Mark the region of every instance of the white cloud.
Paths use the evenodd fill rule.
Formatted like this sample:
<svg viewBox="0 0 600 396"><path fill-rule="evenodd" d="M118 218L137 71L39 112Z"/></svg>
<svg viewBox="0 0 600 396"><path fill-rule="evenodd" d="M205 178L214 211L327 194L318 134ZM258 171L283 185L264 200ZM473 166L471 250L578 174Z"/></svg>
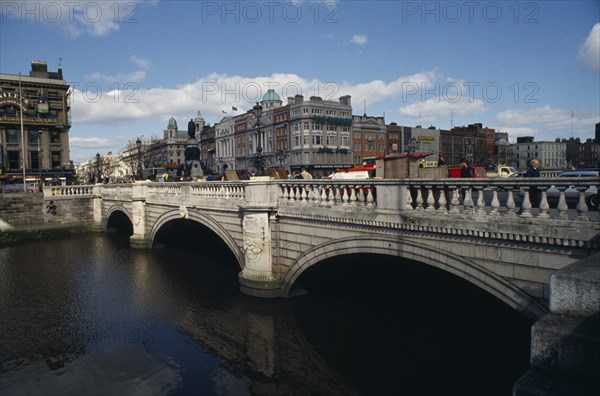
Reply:
<svg viewBox="0 0 600 396"><path fill-rule="evenodd" d="M571 112L563 109L554 109L549 105L544 105L546 106L525 110L509 110L498 113L496 119L501 123L513 125L548 124L569 122L571 118Z"/></svg>
<svg viewBox="0 0 600 396"><path fill-rule="evenodd" d="M130 62L145 70L139 70L128 73L119 73L115 75L108 75L98 72L92 73L86 77L93 82L104 81L112 84L116 83L121 84L126 84L138 82L146 77L146 69L150 69L150 61L146 59L140 57L136 55L130 56Z"/></svg>
<svg viewBox="0 0 600 396"><path fill-rule="evenodd" d="M600 23L596 23L593 27L581 48L580 49L577 58L579 64L583 69L596 72L600 71Z"/></svg>
<svg viewBox="0 0 600 396"><path fill-rule="evenodd" d="M356 34L358 35L353 35L351 42L357 45L363 45L367 43L368 42L368 38L363 34Z"/></svg>
<svg viewBox="0 0 600 396"><path fill-rule="evenodd" d="M220 119L223 110L229 112L232 105L242 110L249 109L255 102L259 101L269 88L273 88L281 97L285 105L288 96L301 94L307 99L311 96L319 96L326 100L338 101L340 96L351 95L355 108L362 108L363 103L370 105L381 101L401 99L405 104L420 99L420 89L432 86L441 78L436 71L428 71L402 77L389 82L378 80L355 84L347 82L339 83L305 79L295 74L276 73L269 76L252 77L232 76L214 73L200 78L193 82L170 88L141 89L137 84L121 84L118 90L114 89L107 92L82 92L80 87L75 87L72 96L73 123L106 125L127 124L139 119L156 118L166 119L173 115L177 118L186 118L200 110L205 118L210 117ZM132 81L135 75L125 75L107 76L101 73L97 73L91 76L102 81ZM417 90L415 95L413 89Z"/></svg>
<svg viewBox="0 0 600 396"><path fill-rule="evenodd" d="M448 120L453 116L469 116L483 114L486 110L484 102L478 99L471 100L465 97L457 101L449 101L441 99L431 99L420 102L416 102L398 109L400 115L405 117L418 118L427 123L437 122L441 119Z"/></svg>
<svg viewBox="0 0 600 396"><path fill-rule="evenodd" d="M150 68L150 61L137 55L132 55L130 59L130 61L139 67L146 70Z"/></svg>
<svg viewBox="0 0 600 396"><path fill-rule="evenodd" d="M95 137L85 137L69 136L69 143L72 148L86 148L84 149L93 148L108 148L113 146L115 144L110 140L105 138Z"/></svg>
<svg viewBox="0 0 600 396"><path fill-rule="evenodd" d="M20 19L25 22L38 23L43 23L49 26L56 26L62 28L70 36L74 38L85 34L97 37L103 37L119 30L122 23L136 23L140 4L147 4L155 5L157 1L144 2L140 0L82 1L57 1L47 2L36 0L23 0L16 2L6 2L1 9L2 18Z"/></svg>

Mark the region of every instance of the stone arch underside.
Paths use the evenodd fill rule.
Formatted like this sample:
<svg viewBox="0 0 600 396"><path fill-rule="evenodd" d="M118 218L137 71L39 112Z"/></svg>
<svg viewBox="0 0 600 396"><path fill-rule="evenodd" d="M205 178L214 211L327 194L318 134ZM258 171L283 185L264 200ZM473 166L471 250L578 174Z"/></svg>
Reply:
<svg viewBox="0 0 600 396"><path fill-rule="evenodd" d="M288 297L296 281L302 273L312 266L328 258L350 254L369 253L400 257L420 262L440 269L458 276L495 296L513 308L536 320L548 313L548 309L530 295L513 284L492 272L480 266L471 260L434 247L424 245L405 238L396 239L374 238L363 238L338 239L318 246L300 255L284 275L283 280L283 296Z"/></svg>
<svg viewBox="0 0 600 396"><path fill-rule="evenodd" d="M163 225L172 220L192 220L206 227L217 235L226 245L231 251L235 257L240 269L244 269L244 255L235 241L225 229L217 222L209 216L190 210L185 218L181 216L179 209L173 209L159 216L152 226L150 234L150 241L153 243L157 233Z"/></svg>
<svg viewBox="0 0 600 396"><path fill-rule="evenodd" d="M112 205L107 211L106 216L106 220L105 222L107 226L108 222L109 218L110 220L111 215L118 211L121 212L126 215L130 222L133 224L132 216L131 215L127 209L119 205Z"/></svg>

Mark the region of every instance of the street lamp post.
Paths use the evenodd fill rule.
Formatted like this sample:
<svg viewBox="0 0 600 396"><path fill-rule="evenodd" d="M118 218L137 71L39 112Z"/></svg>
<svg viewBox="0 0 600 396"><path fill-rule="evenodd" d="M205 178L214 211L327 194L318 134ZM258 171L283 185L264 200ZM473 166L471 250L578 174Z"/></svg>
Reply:
<svg viewBox="0 0 600 396"><path fill-rule="evenodd" d="M260 135L262 134L260 129L261 123L260 119L262 115L262 106L257 102L253 109L253 113L257 120L255 125L256 129L256 135L257 143L256 154L254 158L254 163L257 170L257 176L264 176L264 161L262 153L261 139Z"/></svg>
<svg viewBox="0 0 600 396"><path fill-rule="evenodd" d="M142 175L142 158L141 147L142 143L139 137L138 137L136 141L137 150L138 150L137 154L138 158L137 165L137 171L136 178L141 181Z"/></svg>
<svg viewBox="0 0 600 396"><path fill-rule="evenodd" d="M278 162L279 162L280 168L283 168L283 163L287 161L288 153L288 152L282 149L280 149L275 152L275 157Z"/></svg>
<svg viewBox="0 0 600 396"><path fill-rule="evenodd" d="M97 183L100 183L100 157L101 157L99 153L97 153L96 156L96 169Z"/></svg>
<svg viewBox="0 0 600 396"><path fill-rule="evenodd" d="M254 159L256 170L257 168L257 176L264 176L264 159L262 153L262 148L260 144L261 143L259 143L256 150L256 155Z"/></svg>

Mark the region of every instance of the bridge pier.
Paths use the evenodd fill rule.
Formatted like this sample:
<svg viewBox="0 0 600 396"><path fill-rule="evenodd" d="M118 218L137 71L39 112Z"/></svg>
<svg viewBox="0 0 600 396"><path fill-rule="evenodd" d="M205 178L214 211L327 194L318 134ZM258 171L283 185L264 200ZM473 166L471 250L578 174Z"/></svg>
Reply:
<svg viewBox="0 0 600 396"><path fill-rule="evenodd" d="M130 247L135 248L144 249L152 247L152 242L146 230L146 212L145 208L146 202L146 196L145 194L146 190L144 185L135 185L134 183L132 190L132 217L133 233L130 238Z"/></svg>
<svg viewBox="0 0 600 396"><path fill-rule="evenodd" d="M282 282L273 275L273 259L272 234L270 214L277 209L279 188L271 182L260 181L248 184L245 190L244 203L239 206L243 209L242 231L243 233L244 267L238 276L241 292L248 295L266 298L278 297L282 295Z"/></svg>

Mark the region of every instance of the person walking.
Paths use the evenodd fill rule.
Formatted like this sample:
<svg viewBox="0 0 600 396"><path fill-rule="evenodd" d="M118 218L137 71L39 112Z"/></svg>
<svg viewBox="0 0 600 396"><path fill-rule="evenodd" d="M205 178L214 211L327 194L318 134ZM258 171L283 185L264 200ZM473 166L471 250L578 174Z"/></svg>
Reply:
<svg viewBox="0 0 600 396"><path fill-rule="evenodd" d="M537 178L541 177L541 172L539 166L539 159L532 159L523 177ZM529 190L529 196L532 207L539 207L541 199L541 193L539 189L535 186L531 186Z"/></svg>
<svg viewBox="0 0 600 396"><path fill-rule="evenodd" d="M302 168L301 174L302 178L306 180L309 180L313 179L312 175L305 169L307 168Z"/></svg>
<svg viewBox="0 0 600 396"><path fill-rule="evenodd" d="M473 170L468 161L465 157L461 161L461 165L460 177L463 178L472 178L473 176Z"/></svg>

